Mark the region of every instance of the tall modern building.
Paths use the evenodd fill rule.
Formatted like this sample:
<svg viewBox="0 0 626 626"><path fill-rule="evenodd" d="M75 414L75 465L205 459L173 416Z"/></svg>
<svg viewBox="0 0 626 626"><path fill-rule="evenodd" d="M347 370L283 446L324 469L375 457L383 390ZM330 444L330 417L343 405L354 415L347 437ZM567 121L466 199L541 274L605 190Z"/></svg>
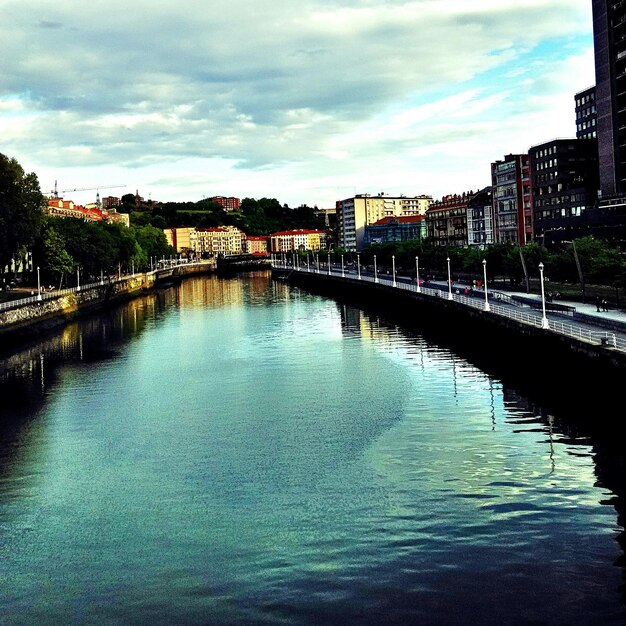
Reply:
<svg viewBox="0 0 626 626"><path fill-rule="evenodd" d="M593 216L597 198L598 178L597 155L597 142L595 138L573 139L556 139L531 148L529 152L531 170L534 237L545 243L566 240L599 233L597 228L601 220L598 216Z"/></svg>
<svg viewBox="0 0 626 626"><path fill-rule="evenodd" d="M596 88L595 85L575 94L576 133L576 139L595 139L597 136L597 121L596 98Z"/></svg>
<svg viewBox="0 0 626 626"><path fill-rule="evenodd" d="M601 199L626 195L626 0L593 0L593 15L596 85L597 131L599 151L600 183Z"/></svg>

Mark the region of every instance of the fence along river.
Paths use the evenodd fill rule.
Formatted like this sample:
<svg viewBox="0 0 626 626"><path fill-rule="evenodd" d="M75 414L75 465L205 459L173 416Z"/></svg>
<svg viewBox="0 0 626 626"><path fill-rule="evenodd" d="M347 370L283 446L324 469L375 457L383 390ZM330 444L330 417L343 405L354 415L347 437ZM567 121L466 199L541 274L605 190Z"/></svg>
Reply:
<svg viewBox="0 0 626 626"><path fill-rule="evenodd" d="M422 623L610 623L624 620L623 442L588 425L580 409L545 397L542 405L513 381L486 371L429 335L395 325L378 315L271 280L267 272L239 278L197 277L68 326L58 334L2 358L0 389L0 620L1 624L117 623L339 624ZM597 411L610 411L610 404L598 398Z"/></svg>

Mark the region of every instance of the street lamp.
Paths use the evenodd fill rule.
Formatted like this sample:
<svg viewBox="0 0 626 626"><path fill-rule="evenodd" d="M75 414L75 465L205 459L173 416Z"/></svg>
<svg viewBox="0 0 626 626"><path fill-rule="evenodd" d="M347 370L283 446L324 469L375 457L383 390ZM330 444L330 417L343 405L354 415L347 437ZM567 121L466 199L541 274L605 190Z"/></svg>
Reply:
<svg viewBox="0 0 626 626"><path fill-rule="evenodd" d="M549 329L549 323L546 314L545 302L544 279L543 271L544 269L544 264L540 261L539 265L541 289L542 305L542 322L541 326L545 329Z"/></svg>
<svg viewBox="0 0 626 626"><path fill-rule="evenodd" d="M76 291L80 291L80 269L81 268L77 267L77 286Z"/></svg>
<svg viewBox="0 0 626 626"><path fill-rule="evenodd" d="M450 266L450 259L451 258L447 257L447 261L448 283L448 300L453 300L452 289L452 284Z"/></svg>
<svg viewBox="0 0 626 626"><path fill-rule="evenodd" d="M37 301L41 301L42 297L41 294L40 275L40 269L38 265L37 267L37 276L38 290Z"/></svg>
<svg viewBox="0 0 626 626"><path fill-rule="evenodd" d="M484 258L482 262L483 266L484 287L485 295L485 303L484 310L488 312L490 311L490 307L488 299L487 280L486 265L486 261Z"/></svg>
<svg viewBox="0 0 626 626"><path fill-rule="evenodd" d="M345 277L344 266L344 256L342 253L341 258L341 263L342 273L342 277Z"/></svg>
<svg viewBox="0 0 626 626"><path fill-rule="evenodd" d="M396 279L395 260L395 255L392 255L392 276L393 280L392 285L393 283L393 287L395 287L397 286Z"/></svg>
<svg viewBox="0 0 626 626"><path fill-rule="evenodd" d="M101 267L101 273L100 284L103 285L104 283L103 275L103 271Z"/></svg>
<svg viewBox="0 0 626 626"><path fill-rule="evenodd" d="M373 258L374 264L374 275L375 279L374 282L377 283L379 282L378 278L377 269L377 261L376 256L375 254Z"/></svg>
<svg viewBox="0 0 626 626"><path fill-rule="evenodd" d="M418 256L415 257L416 265L416 291L417 293L421 293L420 279L419 276L419 260Z"/></svg>
<svg viewBox="0 0 626 626"><path fill-rule="evenodd" d="M358 279L361 280L360 260L360 254L357 254L357 265L358 275Z"/></svg>

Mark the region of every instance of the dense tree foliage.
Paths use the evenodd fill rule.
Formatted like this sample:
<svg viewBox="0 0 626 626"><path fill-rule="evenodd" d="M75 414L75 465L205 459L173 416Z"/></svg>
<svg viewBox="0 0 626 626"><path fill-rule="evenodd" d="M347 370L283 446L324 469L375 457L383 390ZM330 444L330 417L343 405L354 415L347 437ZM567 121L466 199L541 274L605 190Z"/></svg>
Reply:
<svg viewBox="0 0 626 626"><path fill-rule="evenodd" d="M23 169L17 161L0 153L0 275L12 260L24 254L33 243L35 236L39 233L45 204L45 198L41 193L36 175L32 173L26 174Z"/></svg>
<svg viewBox="0 0 626 626"><path fill-rule="evenodd" d="M581 273L584 282L588 284L619 286L626 285L626 261L620 250L592 237L585 237L561 245L561 247L549 250L537 243L531 243L522 247L512 244L493 244L484 249L475 247L461 248L447 248L433 245L429 240L404 242L399 244L376 244L368 247L361 254L361 262L371 265L375 254L380 267L391 266L391 256L395 256L396 265L399 271L413 272L415 267L415 256L419 257L420 272L425 276L430 275L445 277L447 270L447 258L450 258L451 273L460 279L479 278L483 275L483 260L485 260L488 278L506 280L517 286L523 285L527 280L539 277L539 264L544 263L546 275L552 281L568 283L581 283ZM338 249L335 254L347 253Z"/></svg>
<svg viewBox="0 0 626 626"><path fill-rule="evenodd" d="M236 226L249 235L267 235L278 231L303 228L310 229L324 229L324 220L317 215L315 208L302 206L292 209L287 204L281 205L275 198L264 198L258 199L246 198L242 200L239 212L226 212L221 205L205 198L197 202L169 202L156 206L150 211L141 211L133 207L130 222L143 225L150 224L158 228L175 227L195 227L202 228L226 225Z"/></svg>

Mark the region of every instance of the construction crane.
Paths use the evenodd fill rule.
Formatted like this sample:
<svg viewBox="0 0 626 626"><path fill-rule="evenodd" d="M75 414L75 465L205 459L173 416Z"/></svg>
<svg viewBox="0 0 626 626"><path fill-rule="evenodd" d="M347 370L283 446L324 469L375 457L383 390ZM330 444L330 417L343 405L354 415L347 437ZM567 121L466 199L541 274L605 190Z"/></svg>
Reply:
<svg viewBox="0 0 626 626"><path fill-rule="evenodd" d="M60 193L78 192L82 191L97 190L96 199L96 205L100 206L100 199L99 190L101 189L122 188L127 186L125 185L103 185L83 188L79 188L63 189L59 191L57 188L57 182L55 179L55 184L53 192L54 197L58 198Z"/></svg>

